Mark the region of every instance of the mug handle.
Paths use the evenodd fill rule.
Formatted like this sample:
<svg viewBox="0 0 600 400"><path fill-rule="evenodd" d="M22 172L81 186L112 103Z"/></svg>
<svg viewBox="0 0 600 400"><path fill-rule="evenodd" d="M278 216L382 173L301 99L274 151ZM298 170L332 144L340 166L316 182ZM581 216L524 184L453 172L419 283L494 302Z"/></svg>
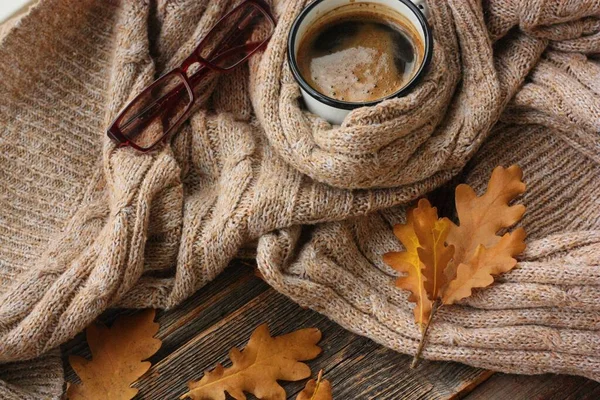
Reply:
<svg viewBox="0 0 600 400"><path fill-rule="evenodd" d="M413 4L415 4L417 7L423 14L425 18L429 18L429 10L425 0L411 0Z"/></svg>

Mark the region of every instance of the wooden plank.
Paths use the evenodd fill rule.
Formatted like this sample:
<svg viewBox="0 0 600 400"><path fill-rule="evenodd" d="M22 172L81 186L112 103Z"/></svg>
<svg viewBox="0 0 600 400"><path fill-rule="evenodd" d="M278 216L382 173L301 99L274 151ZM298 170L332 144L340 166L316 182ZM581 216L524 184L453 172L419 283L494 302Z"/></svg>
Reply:
<svg viewBox="0 0 600 400"><path fill-rule="evenodd" d="M201 378L204 370L212 368L218 362L229 365L228 350L234 346L241 348L245 345L252 331L261 323L267 322L273 335L283 334L300 328L316 326L323 332L323 339L320 344L324 353L315 360L308 362L314 372L323 369L327 378L332 381L336 398L419 399L445 399L453 397L471 382L487 375L485 371L454 363L423 362L418 371L409 370L410 357L387 349L368 339L352 334L318 313L300 307L270 288L260 294L212 325L203 329L193 329L196 334L154 365L149 374L136 385L140 390L140 398L157 399L167 399L176 398L185 392L187 381ZM291 398L304 387L305 381L282 383ZM256 284L265 285L257 280Z"/></svg>
<svg viewBox="0 0 600 400"><path fill-rule="evenodd" d="M324 335L320 345L323 349L322 355L308 363L315 374L321 369L332 383L335 399L380 399L384 400L441 399L532 399L536 398L555 399L572 397L548 397L554 388L551 380L541 382L539 377L518 377L521 386L511 383L516 389L505 396L507 382L487 371L456 363L423 361L415 371L409 368L411 357L390 350L370 340L347 331L320 314L300 307L272 289L253 275L252 269L238 264L230 267L215 280L174 310L158 313L160 328L158 335L163 341L162 349L150 359L154 367L135 385L141 390L136 399L176 399L186 391L188 381L200 379L205 370L213 368L217 361L229 366L228 352L232 346L243 348L255 328L262 323L268 323L272 334L277 335L308 327L318 327ZM599 399L598 384L581 378L559 377L565 380L560 388L563 394L573 392L582 399L589 392ZM63 346L63 355L77 354L89 357L89 351L82 335ZM303 387L305 382L281 382L292 400ZM101 317L102 322L111 323L116 316L129 310L111 310ZM76 382L76 376L65 361L65 371L68 380ZM499 377L513 377L499 373Z"/></svg>
<svg viewBox="0 0 600 400"><path fill-rule="evenodd" d="M463 399L468 400L530 400L534 399L547 400L595 400L600 399L600 383L581 377L549 374L529 376L523 375L516 375L496 373L487 381L473 390L474 391Z"/></svg>
<svg viewBox="0 0 600 400"><path fill-rule="evenodd" d="M350 398L363 399L450 399L463 391L467 384L473 381L478 381L488 376L490 372L455 363L422 361L418 368L414 370L409 367L412 357L395 352L364 338L367 344L363 346L356 346L357 352L347 358L328 373L327 377L334 383L334 391L336 398L345 399Z"/></svg>
<svg viewBox="0 0 600 400"><path fill-rule="evenodd" d="M218 361L228 365L228 353L231 347L236 346L240 348L245 345L252 331L262 322L269 322L271 333L275 335L292 331L306 319L306 314L297 311L297 306L292 303L282 307L277 306L278 301L281 296L272 290L268 290L255 298L242 307L206 329L200 331L190 340L153 366L148 377L139 382L141 398L172 399L177 398L185 392L189 380L201 378L204 370L212 368ZM154 376L154 372L158 372L160 376Z"/></svg>
<svg viewBox="0 0 600 400"><path fill-rule="evenodd" d="M465 380L463 384L459 387L454 395L449 397L448 400L455 400L464 398L467 394L471 393L474 389L483 383L496 373L493 371L487 370L478 377L474 379L470 380Z"/></svg>

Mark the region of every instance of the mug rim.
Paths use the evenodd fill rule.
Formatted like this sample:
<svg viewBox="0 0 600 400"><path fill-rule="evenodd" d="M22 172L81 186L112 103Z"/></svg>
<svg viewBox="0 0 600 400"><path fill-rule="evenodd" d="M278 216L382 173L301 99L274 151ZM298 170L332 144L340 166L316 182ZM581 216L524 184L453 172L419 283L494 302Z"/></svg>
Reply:
<svg viewBox="0 0 600 400"><path fill-rule="evenodd" d="M297 34L301 23L312 10L319 4L326 0L315 0L305 7L296 18L291 28L288 38L288 61L292 72L296 80L302 88L305 91L312 97L322 103L335 108L347 110L351 110L368 106L373 106L389 99L406 95L418 82L431 62L433 50L433 39L431 31L426 19L423 14L415 4L410 0L396 0L407 6L416 16L422 28L424 35L424 54L423 61L415 74L407 84L397 91L389 95L376 100L365 102L351 102L343 101L324 95L309 85L303 77L299 70L294 49Z"/></svg>

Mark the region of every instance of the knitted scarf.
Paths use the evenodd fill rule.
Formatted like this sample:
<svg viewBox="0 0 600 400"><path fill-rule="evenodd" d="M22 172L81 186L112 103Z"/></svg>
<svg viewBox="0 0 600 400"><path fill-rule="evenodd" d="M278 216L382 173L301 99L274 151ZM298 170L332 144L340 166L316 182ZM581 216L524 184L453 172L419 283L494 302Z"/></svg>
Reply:
<svg viewBox="0 0 600 400"><path fill-rule="evenodd" d="M257 265L268 283L297 302L327 315L344 327L401 352L414 353L420 337L406 293L393 286L395 272L382 263L382 254L401 249L390 227L404 221L406 206L458 175L481 193L494 166L520 165L529 189L521 200L529 209L521 224L528 233L528 246L515 270L500 277L496 284L439 313L423 356L430 359L451 360L494 370L526 374L550 372L581 375L600 381L600 147L600 0L534 0L429 0L430 22L435 39L433 60L426 76L409 95L351 112L341 126L333 126L304 110L286 58L287 36L292 22L306 1L276 0L272 6L279 25L266 50L231 74L211 79L199 103L199 108L166 145L148 155L115 146L105 135L108 124L125 104L162 73L180 64L221 16L238 2L230 0L131 1L43 0L23 16L0 27L0 398L59 398L62 391L62 370L57 346L73 337L109 307L173 308L217 276L239 252L258 239Z"/></svg>

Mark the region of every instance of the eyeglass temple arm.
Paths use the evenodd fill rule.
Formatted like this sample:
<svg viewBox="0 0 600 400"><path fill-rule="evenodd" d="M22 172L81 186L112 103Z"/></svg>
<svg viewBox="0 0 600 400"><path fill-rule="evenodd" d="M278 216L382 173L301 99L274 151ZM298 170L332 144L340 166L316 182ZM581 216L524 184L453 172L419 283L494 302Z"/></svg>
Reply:
<svg viewBox="0 0 600 400"><path fill-rule="evenodd" d="M220 54L217 52L222 48L223 44L234 41L244 32L252 18L258 13L262 13L267 18L271 25L275 26L275 22L270 10L269 4L261 0L248 0L247 2L255 5L258 9L253 9L248 15L242 15L232 24L232 28L230 33L220 41L210 53L207 58L200 56L200 50L204 45L206 39L201 42L195 50L192 56L185 61L181 68L185 69L196 61L208 67L222 72L226 70L215 66L213 58L216 56L218 58L234 49L238 49L242 46L238 46L227 50ZM229 15L234 14L245 5L242 3L235 9L231 11ZM218 23L220 23L228 17L226 16ZM256 41L248 45L255 45ZM210 31L207 37L210 37Z"/></svg>

